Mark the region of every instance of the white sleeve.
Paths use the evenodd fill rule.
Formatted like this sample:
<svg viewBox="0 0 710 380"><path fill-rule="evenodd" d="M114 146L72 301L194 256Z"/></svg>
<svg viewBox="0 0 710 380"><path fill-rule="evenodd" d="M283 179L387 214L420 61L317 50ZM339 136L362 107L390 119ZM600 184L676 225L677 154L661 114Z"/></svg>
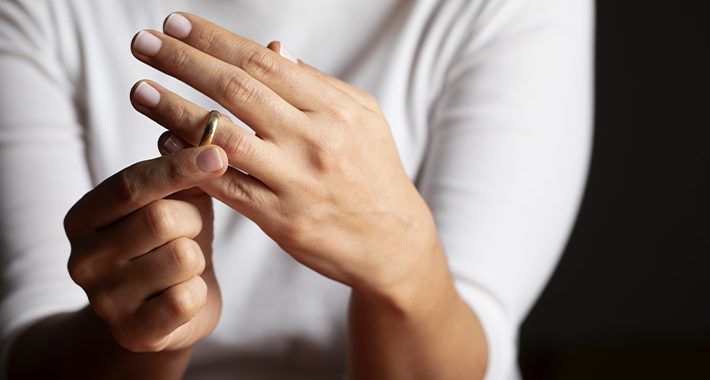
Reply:
<svg viewBox="0 0 710 380"><path fill-rule="evenodd" d="M448 71L443 91L432 112L429 150L417 185L432 209L458 290L481 320L487 337L490 355L486 380L517 378L517 338L519 326L551 274L564 247L575 218L586 178L592 134L593 32L594 9L592 0L558 0L512 1L489 1Z"/></svg>
<svg viewBox="0 0 710 380"><path fill-rule="evenodd" d="M62 64L56 36L51 29L54 24L48 2L3 0L0 4L0 338L3 362L0 369L4 375L7 348L17 333L40 318L56 313L76 309L88 303L83 291L71 281L66 268L70 247L63 229L63 217L75 201L90 188L89 174L86 166L82 129L77 120L74 89Z"/></svg>

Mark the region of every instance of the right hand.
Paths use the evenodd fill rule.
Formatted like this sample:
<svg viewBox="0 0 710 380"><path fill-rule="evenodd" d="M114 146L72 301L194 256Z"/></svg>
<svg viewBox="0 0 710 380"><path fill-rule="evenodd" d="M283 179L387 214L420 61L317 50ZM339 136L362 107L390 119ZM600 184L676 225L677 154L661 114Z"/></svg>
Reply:
<svg viewBox="0 0 710 380"><path fill-rule="evenodd" d="M94 312L105 321L118 344L132 352L151 352L187 349L209 334L217 324L221 310L221 296L212 265L213 212L211 198L196 186L221 176L227 169L227 156L221 148L213 145L187 149L133 165L110 177L88 193L71 208L65 219L65 229L72 248L68 266L72 279L85 290Z"/></svg>

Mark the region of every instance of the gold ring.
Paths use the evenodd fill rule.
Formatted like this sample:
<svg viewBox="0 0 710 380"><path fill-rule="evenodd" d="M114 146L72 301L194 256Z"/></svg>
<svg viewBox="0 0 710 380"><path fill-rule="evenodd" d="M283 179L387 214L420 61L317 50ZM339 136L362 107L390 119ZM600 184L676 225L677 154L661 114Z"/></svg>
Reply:
<svg viewBox="0 0 710 380"><path fill-rule="evenodd" d="M202 146L211 144L213 138L216 132L216 131L220 116L219 112L215 110L210 111L208 120L199 143L199 146Z"/></svg>

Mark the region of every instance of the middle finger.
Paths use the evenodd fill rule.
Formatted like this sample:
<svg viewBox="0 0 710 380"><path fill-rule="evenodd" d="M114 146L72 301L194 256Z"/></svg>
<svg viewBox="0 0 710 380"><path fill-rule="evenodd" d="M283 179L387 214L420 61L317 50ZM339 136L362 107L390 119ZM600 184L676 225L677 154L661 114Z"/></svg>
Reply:
<svg viewBox="0 0 710 380"><path fill-rule="evenodd" d="M254 78L267 86L284 99L297 108L306 112L319 110L325 107L332 106L334 102L345 101L343 91L314 75L310 71L302 69L301 64L294 64L273 51L251 40L233 33L217 25L199 17L187 13L177 12L167 16L164 25L165 33L225 62L229 63L243 70Z"/></svg>
<svg viewBox="0 0 710 380"><path fill-rule="evenodd" d="M97 240L102 242L105 254L114 256L114 261L123 262L141 256L172 240L182 237L193 238L202 231L202 220L199 210L189 202L171 199L160 199L141 208L121 219L108 228L99 231L101 238Z"/></svg>

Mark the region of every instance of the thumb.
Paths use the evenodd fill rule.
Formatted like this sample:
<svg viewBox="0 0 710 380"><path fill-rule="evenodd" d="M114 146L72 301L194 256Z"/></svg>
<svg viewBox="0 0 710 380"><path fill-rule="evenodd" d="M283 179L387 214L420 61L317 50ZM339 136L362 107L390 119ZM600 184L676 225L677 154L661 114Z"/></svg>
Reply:
<svg viewBox="0 0 710 380"><path fill-rule="evenodd" d="M158 199L164 198L179 191L192 188L222 175L228 168L226 153L218 146L211 145L186 149L157 158L136 163L111 176L97 186L74 205L65 218L65 226L69 232L86 227L101 228L130 213Z"/></svg>

